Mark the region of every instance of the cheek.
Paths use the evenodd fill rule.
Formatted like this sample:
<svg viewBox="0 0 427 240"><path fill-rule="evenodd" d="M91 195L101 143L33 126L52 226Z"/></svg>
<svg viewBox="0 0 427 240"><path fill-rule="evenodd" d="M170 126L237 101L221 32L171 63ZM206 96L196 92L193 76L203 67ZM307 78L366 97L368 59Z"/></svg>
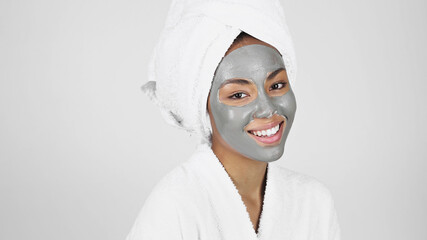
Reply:
<svg viewBox="0 0 427 240"><path fill-rule="evenodd" d="M225 132L232 131L234 132L239 131L244 131L244 127L249 123L251 119L253 106L250 104L243 107L235 107L229 106L218 102L214 103L214 101L211 106L212 108L212 114L214 118L217 129L221 132Z"/></svg>
<svg viewBox="0 0 427 240"><path fill-rule="evenodd" d="M293 119L294 116L296 111L296 100L294 95L292 91L289 91L289 92L282 96L273 98L273 101L277 108L280 114L284 115L288 118Z"/></svg>

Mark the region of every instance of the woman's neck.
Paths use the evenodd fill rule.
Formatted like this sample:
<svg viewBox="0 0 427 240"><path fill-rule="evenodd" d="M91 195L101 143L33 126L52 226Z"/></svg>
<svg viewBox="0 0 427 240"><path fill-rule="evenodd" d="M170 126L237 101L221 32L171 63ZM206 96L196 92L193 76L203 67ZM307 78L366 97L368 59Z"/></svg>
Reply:
<svg viewBox="0 0 427 240"><path fill-rule="evenodd" d="M234 150L215 141L212 141L212 149L215 154L222 164L232 180L236 187L242 197L252 199L262 199L264 194L265 184L265 179L267 167L267 162L258 161L248 158L242 155Z"/></svg>

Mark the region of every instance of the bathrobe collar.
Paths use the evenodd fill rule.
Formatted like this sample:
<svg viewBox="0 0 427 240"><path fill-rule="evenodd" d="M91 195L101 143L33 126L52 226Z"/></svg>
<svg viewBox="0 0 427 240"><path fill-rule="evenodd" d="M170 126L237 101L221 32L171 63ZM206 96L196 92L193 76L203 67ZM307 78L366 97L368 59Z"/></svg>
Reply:
<svg viewBox="0 0 427 240"><path fill-rule="evenodd" d="M190 161L194 161L192 164L197 167L196 173L198 181L207 194L216 215L216 219L223 239L248 239L252 240L269 239L278 232L286 233L286 235L291 234L289 219L286 219L286 211L284 203L290 198L281 178L276 163L268 163L265 192L261 216L257 235L253 228L247 211L243 201L237 189L221 163L213 152L208 144L200 144ZM282 235L283 239L288 239L288 236Z"/></svg>

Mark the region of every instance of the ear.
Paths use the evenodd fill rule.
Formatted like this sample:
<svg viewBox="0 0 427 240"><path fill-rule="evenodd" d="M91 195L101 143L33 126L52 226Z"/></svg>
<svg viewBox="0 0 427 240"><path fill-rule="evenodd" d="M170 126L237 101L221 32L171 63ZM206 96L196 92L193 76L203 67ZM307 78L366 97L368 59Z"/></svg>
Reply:
<svg viewBox="0 0 427 240"><path fill-rule="evenodd" d="M209 105L210 101L210 91L207 98L206 108L207 110L208 115L210 112L210 110L209 112L210 108L210 103Z"/></svg>

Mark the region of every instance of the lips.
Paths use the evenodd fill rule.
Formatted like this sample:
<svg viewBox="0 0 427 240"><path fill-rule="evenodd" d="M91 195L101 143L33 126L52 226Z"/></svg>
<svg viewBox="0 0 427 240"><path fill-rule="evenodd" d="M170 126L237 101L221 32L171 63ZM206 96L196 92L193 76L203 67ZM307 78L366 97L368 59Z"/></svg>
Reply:
<svg viewBox="0 0 427 240"><path fill-rule="evenodd" d="M268 126L268 128L252 130L247 131L249 135L262 145L275 145L279 143L281 139L283 131L284 123L284 121L280 122L280 123L273 126L272 127Z"/></svg>
<svg viewBox="0 0 427 240"><path fill-rule="evenodd" d="M279 131L280 127L280 123L279 123L274 126L270 128L266 129L254 130L249 130L248 132L256 136L263 137L269 137L275 134Z"/></svg>

